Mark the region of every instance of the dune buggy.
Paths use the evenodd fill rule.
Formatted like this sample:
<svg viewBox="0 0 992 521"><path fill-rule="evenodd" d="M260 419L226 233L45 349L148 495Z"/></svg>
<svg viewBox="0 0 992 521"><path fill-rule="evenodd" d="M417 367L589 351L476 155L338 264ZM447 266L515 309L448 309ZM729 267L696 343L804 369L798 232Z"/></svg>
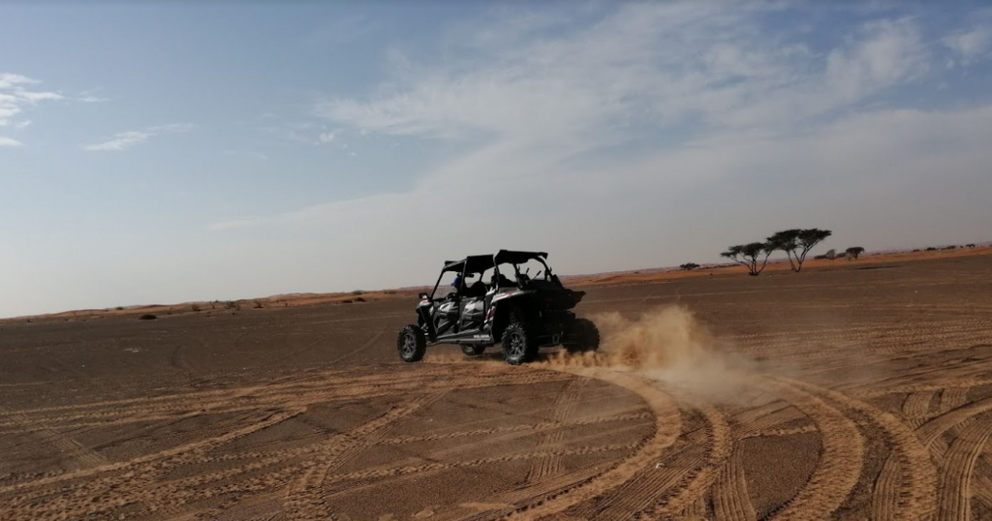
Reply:
<svg viewBox="0 0 992 521"><path fill-rule="evenodd" d="M478 356L488 348L500 344L505 361L513 365L532 361L541 347L560 345L571 352L591 351L599 348L600 336L597 327L590 320L576 317L572 310L582 299L586 292L566 289L545 261L548 253L499 250L496 254L470 256L461 260L445 262L432 293L420 293L416 324L407 325L398 334L397 345L401 360L415 362L422 359L428 346L439 344L458 344L466 355Z"/></svg>

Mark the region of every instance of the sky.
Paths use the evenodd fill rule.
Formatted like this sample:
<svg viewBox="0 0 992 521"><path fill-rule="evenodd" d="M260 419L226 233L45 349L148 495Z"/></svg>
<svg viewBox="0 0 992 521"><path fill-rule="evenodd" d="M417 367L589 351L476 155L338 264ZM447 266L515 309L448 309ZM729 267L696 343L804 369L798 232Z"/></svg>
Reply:
<svg viewBox="0 0 992 521"><path fill-rule="evenodd" d="M249 298L288 293L364 290L433 284L443 260L504 249L546 250L557 273L575 274L724 261L718 255L730 245L762 240L777 230L811 226L834 231L819 250L863 245L868 251L992 241L992 9L983 2L752 2L679 2L191 2L12 2L0 8L0 317L126 305Z"/></svg>

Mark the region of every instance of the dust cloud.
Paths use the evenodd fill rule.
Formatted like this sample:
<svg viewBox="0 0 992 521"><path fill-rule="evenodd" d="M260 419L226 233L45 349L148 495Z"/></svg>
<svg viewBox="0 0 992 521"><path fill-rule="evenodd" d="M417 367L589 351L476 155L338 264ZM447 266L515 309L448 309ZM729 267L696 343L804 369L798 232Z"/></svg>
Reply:
<svg viewBox="0 0 992 521"><path fill-rule="evenodd" d="M580 374L598 369L631 372L690 392L695 396L718 402L740 402L745 400L741 393L747 388L747 381L758 373L757 363L737 354L728 342L719 340L687 307L669 305L651 309L634 318L628 318L616 312L604 313L590 317L601 332L601 346L598 351L572 354L561 348L528 365L533 367L567 371ZM437 351L433 347L424 359L427 363L476 363L505 365L498 345L483 355L469 358L454 349Z"/></svg>
<svg viewBox="0 0 992 521"><path fill-rule="evenodd" d="M755 370L754 363L733 352L727 343L720 341L684 306L662 306L645 312L636 318L628 319L615 311L591 317L600 329L602 339L601 346L598 352L571 354L563 350L538 363L552 368L606 368L637 373L673 386L686 388L695 394L719 400L732 400Z"/></svg>

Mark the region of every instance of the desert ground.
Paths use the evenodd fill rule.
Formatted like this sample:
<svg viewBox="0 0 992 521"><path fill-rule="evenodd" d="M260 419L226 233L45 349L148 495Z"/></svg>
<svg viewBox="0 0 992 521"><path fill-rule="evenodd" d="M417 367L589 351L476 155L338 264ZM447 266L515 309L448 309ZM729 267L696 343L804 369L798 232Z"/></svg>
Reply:
<svg viewBox="0 0 992 521"><path fill-rule="evenodd" d="M412 320L416 298L403 294L347 304L335 302L257 309L213 309L137 320L136 315L63 316L0 322L0 520L478 520L495 519L940 520L992 519L992 255L963 255L945 258L842 262L792 273L779 269L751 278L732 270L681 277L649 277L587 281L588 295L575 311L598 322L605 342L599 354L570 357L551 349L536 363L515 368L502 362L496 348L471 359L453 347L432 347L421 364L400 363L395 346L396 331Z"/></svg>

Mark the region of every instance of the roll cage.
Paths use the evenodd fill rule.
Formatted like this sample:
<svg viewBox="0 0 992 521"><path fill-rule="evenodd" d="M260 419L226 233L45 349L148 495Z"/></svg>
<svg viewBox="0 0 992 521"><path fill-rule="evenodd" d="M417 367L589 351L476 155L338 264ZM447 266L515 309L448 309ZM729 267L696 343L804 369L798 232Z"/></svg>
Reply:
<svg viewBox="0 0 992 521"><path fill-rule="evenodd" d="M469 256L463 259L454 261L445 261L443 268L431 293L427 298L432 301L446 273L455 272L459 274L459 286L455 289L458 294L465 293L465 279L470 275L479 274L481 282L489 287L485 281L481 281L481 276L490 269L494 270L493 279L500 280L501 275L505 277L510 274L502 274L499 269L499 265L510 265L513 269L513 279L519 285L525 284L531 280L528 273L520 273L519 266L535 259L543 266L544 279L560 284L558 277L554 275L546 261L548 254L544 252L533 252L500 250L495 254Z"/></svg>

